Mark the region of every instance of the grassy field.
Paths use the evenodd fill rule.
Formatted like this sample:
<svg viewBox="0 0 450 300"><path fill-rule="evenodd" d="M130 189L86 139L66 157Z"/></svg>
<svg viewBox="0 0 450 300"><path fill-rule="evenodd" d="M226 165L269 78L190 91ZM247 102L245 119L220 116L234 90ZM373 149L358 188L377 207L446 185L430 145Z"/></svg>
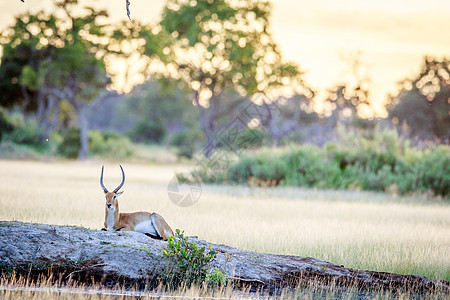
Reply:
<svg viewBox="0 0 450 300"><path fill-rule="evenodd" d="M123 164L126 176L123 195L119 201L121 211L126 212L142 210L159 212L172 227L184 230L187 235L195 235L202 239L253 251L314 257L345 265L347 267L425 276L434 279L450 280L450 206L447 201L416 197L402 197L392 198L388 195L378 193L310 190L291 188L250 188L242 186L203 186L201 198L194 206L186 208L179 207L170 202L167 193L167 184L176 172L186 170L187 166L167 165ZM103 228L104 216L104 196L99 184L99 179L102 161L76 162L45 162L0 160L0 220L14 220L66 225L75 225L98 229ZM111 190L120 183L120 169L116 164L106 163L104 183Z"/></svg>

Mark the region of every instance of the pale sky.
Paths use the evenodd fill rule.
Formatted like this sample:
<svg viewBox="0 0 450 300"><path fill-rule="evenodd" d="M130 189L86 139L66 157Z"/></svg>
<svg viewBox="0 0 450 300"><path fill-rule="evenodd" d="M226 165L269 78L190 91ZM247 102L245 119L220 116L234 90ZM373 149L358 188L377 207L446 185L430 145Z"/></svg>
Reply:
<svg viewBox="0 0 450 300"><path fill-rule="evenodd" d="M371 80L371 93L378 112L382 112L381 105L389 92L395 92L397 88L396 83L400 80L416 74L420 69L424 54L439 57L450 56L450 0L302 0L272 0L273 8L271 20L272 32L281 49L285 59L298 63L302 69L306 71L305 81L314 88L323 90L348 79L349 69L343 58L360 52L363 70ZM25 0L25 4L19 0L0 0L0 28L2 29L14 22L14 15L29 10L50 9L51 0ZM131 17L147 23L158 22L165 0L131 0ZM84 0L83 3L109 9L112 21L126 20L125 0Z"/></svg>

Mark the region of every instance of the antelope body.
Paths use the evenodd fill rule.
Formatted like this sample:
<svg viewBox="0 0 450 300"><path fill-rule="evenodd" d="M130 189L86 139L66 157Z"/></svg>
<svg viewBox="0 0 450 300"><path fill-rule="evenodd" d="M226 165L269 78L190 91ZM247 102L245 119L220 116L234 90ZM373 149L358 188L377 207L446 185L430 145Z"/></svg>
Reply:
<svg viewBox="0 0 450 300"><path fill-rule="evenodd" d="M166 222L163 217L156 213L143 212L125 213L119 213L118 198L124 191L118 192L123 185L125 180L125 175L122 166L119 165L122 172L122 181L117 188L110 193L103 184L103 173L104 167L102 166L100 181L100 184L105 194L106 199L105 216L105 221L103 230L112 231L112 230L121 231L119 230L128 231L135 231L143 233L153 238L167 240L168 235L173 235L173 231Z"/></svg>

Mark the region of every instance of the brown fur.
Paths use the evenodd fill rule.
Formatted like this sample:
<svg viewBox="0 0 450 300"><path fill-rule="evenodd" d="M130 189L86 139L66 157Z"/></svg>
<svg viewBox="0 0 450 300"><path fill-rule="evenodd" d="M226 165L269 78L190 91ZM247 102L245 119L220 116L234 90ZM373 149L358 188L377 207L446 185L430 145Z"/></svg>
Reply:
<svg viewBox="0 0 450 300"><path fill-rule="evenodd" d="M154 238L160 238L164 240L167 240L168 233L171 233L168 235L173 235L173 231L164 219L163 217L156 213L143 212L125 213L119 213L118 197L124 192L105 192L106 200L106 204L111 204L111 206L115 207L114 216L114 221L113 230L122 231L134 231L136 225L142 222L148 221L152 221L152 223L156 228L159 236ZM107 228L107 221L109 212L107 207L105 207L105 231Z"/></svg>

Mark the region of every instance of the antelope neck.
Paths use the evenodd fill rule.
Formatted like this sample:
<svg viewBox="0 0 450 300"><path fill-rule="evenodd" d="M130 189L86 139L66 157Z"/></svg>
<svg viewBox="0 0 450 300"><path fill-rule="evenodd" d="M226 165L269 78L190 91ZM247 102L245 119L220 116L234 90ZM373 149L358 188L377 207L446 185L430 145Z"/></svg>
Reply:
<svg viewBox="0 0 450 300"><path fill-rule="evenodd" d="M114 212L112 214L106 207L105 209L106 211L105 216L105 220L106 226L108 230L113 230L116 223L117 224L119 221L119 209L118 204L115 208Z"/></svg>

